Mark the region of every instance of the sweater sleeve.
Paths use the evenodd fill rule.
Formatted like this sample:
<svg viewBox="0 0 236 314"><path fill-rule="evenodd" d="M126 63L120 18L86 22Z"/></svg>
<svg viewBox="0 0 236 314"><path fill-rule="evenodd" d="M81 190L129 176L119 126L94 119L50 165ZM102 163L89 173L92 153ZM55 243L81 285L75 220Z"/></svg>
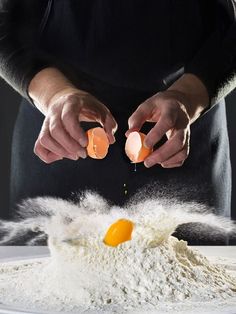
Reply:
<svg viewBox="0 0 236 314"><path fill-rule="evenodd" d="M2 0L0 4L0 76L18 92L32 104L34 103L28 94L28 87L31 80L35 74L44 68L52 64L52 58L38 48L38 42L40 31L44 24L49 10L50 1L40 0Z"/></svg>
<svg viewBox="0 0 236 314"><path fill-rule="evenodd" d="M218 2L218 6L216 12L216 23L217 25L213 32L209 35L205 42L190 62L185 67L185 73L192 73L201 79L208 91L211 106L218 102L222 98L223 98L236 87L236 4L235 0L222 0Z"/></svg>

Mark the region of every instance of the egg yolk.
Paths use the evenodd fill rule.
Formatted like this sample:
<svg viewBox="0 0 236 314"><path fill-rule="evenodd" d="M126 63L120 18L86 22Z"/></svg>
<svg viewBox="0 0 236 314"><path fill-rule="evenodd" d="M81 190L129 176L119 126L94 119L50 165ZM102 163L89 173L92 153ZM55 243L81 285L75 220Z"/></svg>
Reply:
<svg viewBox="0 0 236 314"><path fill-rule="evenodd" d="M106 245L115 247L124 242L131 240L131 236L133 229L133 224L130 220L124 219L120 219L111 225L108 230L103 241Z"/></svg>

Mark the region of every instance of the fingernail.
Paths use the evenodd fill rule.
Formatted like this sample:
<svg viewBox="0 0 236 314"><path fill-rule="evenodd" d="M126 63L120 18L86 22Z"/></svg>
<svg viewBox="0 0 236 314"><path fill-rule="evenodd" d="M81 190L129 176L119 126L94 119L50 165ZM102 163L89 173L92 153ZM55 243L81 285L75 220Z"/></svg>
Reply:
<svg viewBox="0 0 236 314"><path fill-rule="evenodd" d="M81 158L85 159L87 156L87 155L86 151L80 151L82 152L78 153L81 157Z"/></svg>
<svg viewBox="0 0 236 314"><path fill-rule="evenodd" d="M86 136L85 138L83 137L79 139L79 142L82 147L87 147L88 145L88 139Z"/></svg>
<svg viewBox="0 0 236 314"><path fill-rule="evenodd" d="M152 166L150 162L146 161L144 161L144 164L146 168L150 168Z"/></svg>
<svg viewBox="0 0 236 314"><path fill-rule="evenodd" d="M68 158L74 160L78 160L78 156L74 155L68 155Z"/></svg>
<svg viewBox="0 0 236 314"><path fill-rule="evenodd" d="M82 138L80 141L81 146L85 148L86 146L87 148L88 143L88 139L86 139Z"/></svg>
<svg viewBox="0 0 236 314"><path fill-rule="evenodd" d="M116 141L115 137L113 136L115 135L111 135L109 138L109 140L110 144L114 144Z"/></svg>

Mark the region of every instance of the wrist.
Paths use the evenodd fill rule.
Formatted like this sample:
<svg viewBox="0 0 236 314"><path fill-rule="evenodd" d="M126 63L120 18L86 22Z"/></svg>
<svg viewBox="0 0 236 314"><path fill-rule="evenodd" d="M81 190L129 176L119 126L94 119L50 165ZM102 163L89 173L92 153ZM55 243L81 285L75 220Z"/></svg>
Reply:
<svg viewBox="0 0 236 314"><path fill-rule="evenodd" d="M181 77L168 88L168 91L176 92L185 107L188 114L190 118L190 122L192 123L201 115L203 111L209 107L209 96L207 90L205 86L199 78L192 74L185 74Z"/></svg>
<svg viewBox="0 0 236 314"><path fill-rule="evenodd" d="M70 93L76 90L76 87L66 78L62 72L55 68L45 68L36 74L31 81L28 90L29 95L33 101L36 107L45 115L49 108L53 98L57 95L65 93L65 92Z"/></svg>
<svg viewBox="0 0 236 314"><path fill-rule="evenodd" d="M51 108L60 98L61 101L64 97L64 99L68 99L68 96L77 96L81 97L81 99L87 96L88 94L88 93L82 90L80 90L75 87L65 86L58 91L54 93L50 99L48 99L47 110Z"/></svg>

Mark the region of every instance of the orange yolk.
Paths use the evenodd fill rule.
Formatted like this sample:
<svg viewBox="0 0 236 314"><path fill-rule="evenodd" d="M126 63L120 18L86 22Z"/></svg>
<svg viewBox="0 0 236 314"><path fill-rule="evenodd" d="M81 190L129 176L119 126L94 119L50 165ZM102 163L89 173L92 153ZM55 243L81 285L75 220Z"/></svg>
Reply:
<svg viewBox="0 0 236 314"><path fill-rule="evenodd" d="M131 236L133 229L133 224L130 220L124 219L120 219L111 225L108 230L103 241L106 245L115 247L120 244L127 241L131 240Z"/></svg>
<svg viewBox="0 0 236 314"><path fill-rule="evenodd" d="M96 159L103 159L107 155L109 146L109 141L105 132L103 128L99 127L94 128L90 129L87 131L88 141L87 152L89 157Z"/></svg>
<svg viewBox="0 0 236 314"><path fill-rule="evenodd" d="M143 143L146 135L140 132L136 132L136 131L130 133L126 141L125 148L125 150L126 154L132 162L137 163L142 162L151 154L153 150L149 148L146 148Z"/></svg>

